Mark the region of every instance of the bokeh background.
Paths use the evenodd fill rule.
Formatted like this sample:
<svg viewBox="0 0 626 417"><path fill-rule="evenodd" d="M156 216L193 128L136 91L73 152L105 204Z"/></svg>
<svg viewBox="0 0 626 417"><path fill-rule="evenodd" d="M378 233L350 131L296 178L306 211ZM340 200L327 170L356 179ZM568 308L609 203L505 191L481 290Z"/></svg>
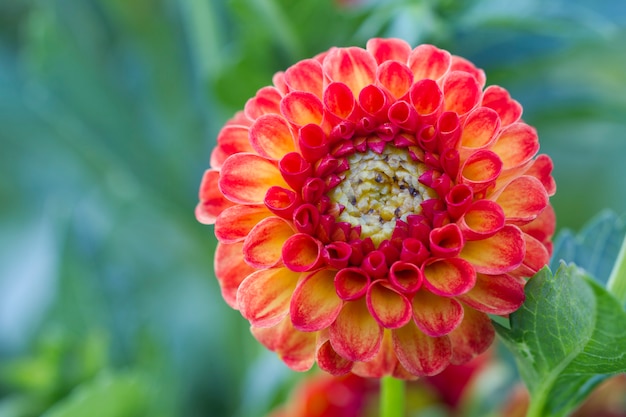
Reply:
<svg viewBox="0 0 626 417"><path fill-rule="evenodd" d="M1 0L0 5L0 416L7 417L263 416L300 376L289 371L252 339L245 321L222 301L211 263L215 244L211 227L196 223L193 213L199 183L220 127L259 88L270 83L272 74L332 46L364 45L368 38L379 36L401 37L414 45L428 41L469 59L487 71L487 83L503 85L524 107L524 119L538 129L543 151L553 157L558 190L553 200L560 228L576 229L603 209L626 213L626 3L622 0L481 0L365 1L297 0Z"/></svg>

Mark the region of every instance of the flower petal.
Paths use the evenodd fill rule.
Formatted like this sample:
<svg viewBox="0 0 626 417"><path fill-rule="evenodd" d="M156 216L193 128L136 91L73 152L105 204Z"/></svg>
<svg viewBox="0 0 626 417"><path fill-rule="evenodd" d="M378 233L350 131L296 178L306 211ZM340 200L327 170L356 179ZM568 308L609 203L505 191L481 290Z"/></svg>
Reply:
<svg viewBox="0 0 626 417"><path fill-rule="evenodd" d="M416 82L411 88L410 93L410 99L411 103L419 115L426 119L430 118L433 125L437 114L443 106L444 97L442 92L436 82L428 79L424 79Z"/></svg>
<svg viewBox="0 0 626 417"><path fill-rule="evenodd" d="M495 331L489 317L484 313L465 306L464 307L464 318L460 325L448 335L452 345L452 356L449 362L455 365L459 365L467 362L489 348L493 341L495 336Z"/></svg>
<svg viewBox="0 0 626 417"><path fill-rule="evenodd" d="M366 300L369 311L381 326L390 329L401 327L407 323L411 318L411 304L406 297L394 289L388 284L386 279L381 279L371 283L367 291Z"/></svg>
<svg viewBox="0 0 626 417"><path fill-rule="evenodd" d="M460 143L462 148L473 149L478 149L488 145L493 141L500 127L500 121L496 112L488 107L478 107L469 114L464 125Z"/></svg>
<svg viewBox="0 0 626 417"><path fill-rule="evenodd" d="M300 91L295 91L286 95L282 100L280 104L281 112L289 122L297 126L303 126L311 123L314 124L321 124L323 117L323 105L320 99L312 93Z"/></svg>
<svg viewBox="0 0 626 417"><path fill-rule="evenodd" d="M300 275L286 268L272 268L256 271L247 277L240 285L237 294L237 304L242 315L255 327L270 327L279 323L289 312L289 304Z"/></svg>
<svg viewBox="0 0 626 417"><path fill-rule="evenodd" d="M227 125L218 133L217 140L217 145L211 155L211 159L210 163L212 168L218 168L222 166L226 158L234 154L244 152L254 152L249 140L249 127L241 125Z"/></svg>
<svg viewBox="0 0 626 417"><path fill-rule="evenodd" d="M490 275L478 274L475 286L471 291L457 298L470 307L479 311L489 314L503 315L511 313L515 311L521 306L525 299L524 286L519 280L506 274L496 275Z"/></svg>
<svg viewBox="0 0 626 417"><path fill-rule="evenodd" d="M393 374L398 362L393 349L392 335L390 330L384 330L381 346L374 358L366 362L355 362L352 371L355 374L365 378L380 378L384 376Z"/></svg>
<svg viewBox="0 0 626 417"><path fill-rule="evenodd" d="M544 244L548 242L554 233L556 226L556 217L554 209L551 205L548 205L535 220L520 227L523 232L528 234Z"/></svg>
<svg viewBox="0 0 626 417"><path fill-rule="evenodd" d="M332 347L328 339L318 346L316 354L317 359L317 363L321 370L329 373L334 376L344 375L352 370L355 363L340 356Z"/></svg>
<svg viewBox="0 0 626 417"><path fill-rule="evenodd" d="M553 169L553 164L551 159L548 155L542 154L537 156L537 157L529 169L525 173L525 175L530 175L535 177L539 179L544 186L549 196L553 196L556 191L556 183L554 179L551 174Z"/></svg>
<svg viewBox="0 0 626 417"><path fill-rule="evenodd" d="M262 87L253 98L247 101L244 108L244 112L246 117L251 120L255 120L265 114L280 114L280 103L282 96L279 90L274 87Z"/></svg>
<svg viewBox="0 0 626 417"><path fill-rule="evenodd" d="M477 105L481 97L481 88L475 78L468 73L460 71L451 71L446 77L443 83L444 101L444 109L450 111L456 112L460 116L466 114Z"/></svg>
<svg viewBox="0 0 626 417"><path fill-rule="evenodd" d="M321 99L323 90L323 72L321 64L317 60L311 59L307 59L298 62L286 70L285 75L285 82L291 91L296 91L296 90L309 92L314 94Z"/></svg>
<svg viewBox="0 0 626 417"><path fill-rule="evenodd" d="M403 63L407 62L408 57L411 52L411 46L404 40L393 38L384 39L380 38L369 39L366 45L366 50L373 55L379 65L388 60L395 60Z"/></svg>
<svg viewBox="0 0 626 417"><path fill-rule="evenodd" d="M492 85L486 88L483 94L482 105L486 107L491 108L498 113L502 126L506 126L518 121L522 114L522 106L516 101L511 98L507 90L499 86Z"/></svg>
<svg viewBox="0 0 626 417"><path fill-rule="evenodd" d="M199 190L199 202L195 210L195 215L198 221L204 224L214 224L220 213L229 207L235 205L230 200L226 199L218 187L218 183L220 176L220 172L216 170L211 169L205 171Z"/></svg>
<svg viewBox="0 0 626 417"><path fill-rule="evenodd" d="M321 262L323 261L322 254L323 245L320 241L308 234L304 233L298 233L291 236L283 245L282 254L283 261L288 268L294 271L301 272L310 271L320 266Z"/></svg>
<svg viewBox="0 0 626 417"><path fill-rule="evenodd" d="M471 155L462 165L460 171L461 183L468 185L475 193L484 190L494 183L502 171L503 164L498 155L491 151L487 150L479 150Z"/></svg>
<svg viewBox="0 0 626 417"><path fill-rule="evenodd" d="M373 358L380 348L383 334L383 328L371 315L363 298L359 300L346 302L336 320L330 327L330 339L333 349L340 355L348 360L357 361L367 361Z"/></svg>
<svg viewBox="0 0 626 417"><path fill-rule="evenodd" d="M260 156L248 153L242 153L233 155L226 160L221 170L218 185L220 190L226 198L234 202L242 204L259 204L263 202L267 190L272 186L288 187L275 164Z"/></svg>
<svg viewBox="0 0 626 417"><path fill-rule="evenodd" d="M478 200L473 202L464 215L459 219L458 223L464 237L468 240L475 240L484 239L494 235L504 227L506 219L505 214L503 210L498 203L488 200Z"/></svg>
<svg viewBox="0 0 626 417"><path fill-rule="evenodd" d="M408 65L414 75L414 80L428 79L437 80L443 76L448 71L450 64L450 56L449 52L438 48L432 45L422 44L413 49L408 59Z"/></svg>
<svg viewBox="0 0 626 417"><path fill-rule="evenodd" d="M414 375L421 376L427 376L437 374L447 367L450 361L451 353L451 345L447 335L437 338L430 337L421 332L412 320L407 325L392 331L393 347L399 362L407 371Z"/></svg>
<svg viewBox="0 0 626 417"><path fill-rule="evenodd" d="M484 71L481 69L479 69L466 59L452 54L451 58L451 62L449 70L450 72L455 71L461 71L469 73L473 77L475 78L481 90L484 86L486 81L486 77Z"/></svg>
<svg viewBox="0 0 626 417"><path fill-rule="evenodd" d="M249 137L250 135L250 142L255 151L260 155L275 160L279 160L288 153L295 151L295 147L294 140L289 127L284 118L279 115L273 114L260 116L250 128Z"/></svg>
<svg viewBox="0 0 626 417"><path fill-rule="evenodd" d="M377 80L394 98L399 99L407 93L412 84L414 77L410 69L405 65L396 61L387 61L379 66L377 70Z"/></svg>
<svg viewBox="0 0 626 417"><path fill-rule="evenodd" d="M254 337L268 349L277 353L280 358L292 369L296 371L305 371L311 368L315 361L316 339L316 333L311 333L301 332L295 329L288 316L275 326L267 328L251 327L251 331Z"/></svg>
<svg viewBox="0 0 626 417"><path fill-rule="evenodd" d="M476 272L473 266L468 262L460 258L449 258L436 260L426 264L423 266L424 286L433 293L442 296L455 296L469 291L474 285L476 276Z"/></svg>
<svg viewBox="0 0 626 417"><path fill-rule="evenodd" d="M344 83L338 82L331 82L326 88L324 92L323 100L325 108L332 114L341 119L345 119L353 113L356 103L355 96L350 89L349 86Z"/></svg>
<svg viewBox="0 0 626 417"><path fill-rule="evenodd" d="M278 265L282 259L282 248L285 242L294 232L289 223L279 217L272 216L262 220L250 231L243 244L243 253L245 261L250 265L258 269L262 269L272 267Z"/></svg>
<svg viewBox="0 0 626 417"><path fill-rule="evenodd" d="M214 266L215 274L220 286L222 295L227 304L234 309L238 309L237 298L237 291L242 281L256 270L244 262L242 250L243 242L238 243L228 244L218 243L216 248Z"/></svg>
<svg viewBox="0 0 626 417"><path fill-rule="evenodd" d="M299 283L293 295L290 306L290 313L292 322L295 328L304 331L317 331L325 328L331 325L335 320L339 314L342 308L343 302L336 294L334 284L335 271L323 269L309 275Z"/></svg>
<svg viewBox="0 0 626 417"><path fill-rule="evenodd" d="M498 155L502 161L504 170L518 167L529 161L537 153L539 146L537 134L535 129L527 124L518 122L508 126L503 129L496 141L490 149Z"/></svg>
<svg viewBox="0 0 626 417"><path fill-rule="evenodd" d="M515 270L511 272L512 276L528 278L532 276L549 263L550 259L550 251L551 247L546 247L543 243L524 232L523 235L526 246L526 253L522 265Z"/></svg>
<svg viewBox="0 0 626 417"><path fill-rule="evenodd" d="M496 202L501 206L508 221L529 221L535 219L545 208L549 204L548 196L542 183L535 177L525 175L517 178L508 184L498 196Z"/></svg>
<svg viewBox="0 0 626 417"><path fill-rule="evenodd" d="M370 282L370 277L360 268L352 267L350 268L343 268L338 271L335 277L335 286L337 294L340 298L347 301L357 299L365 295Z"/></svg>
<svg viewBox="0 0 626 417"><path fill-rule="evenodd" d="M474 267L478 273L482 273L494 275L506 273L515 269L522 263L525 255L525 243L520 229L515 226L510 225L506 225L496 234L486 239L466 242L464 248L461 252L460 257L470 262Z"/></svg>
<svg viewBox="0 0 626 417"><path fill-rule="evenodd" d="M324 59L323 66L325 75L332 81L345 83L350 89L355 97L357 97L361 89L367 85L374 82L377 64L373 56L363 49L356 47L350 47L346 48L335 48L331 49Z"/></svg>
<svg viewBox="0 0 626 417"><path fill-rule="evenodd" d="M413 317L419 329L428 336L435 337L439 337L448 334L453 330L461 323L463 316L463 309L460 303L453 298L442 297L434 294L426 289L422 289L415 294L412 301L413 313Z"/></svg>
<svg viewBox="0 0 626 417"><path fill-rule="evenodd" d="M236 205L223 211L218 217L215 224L215 235L220 242L227 243L232 243L244 240L252 228L263 219L273 215L264 205Z"/></svg>

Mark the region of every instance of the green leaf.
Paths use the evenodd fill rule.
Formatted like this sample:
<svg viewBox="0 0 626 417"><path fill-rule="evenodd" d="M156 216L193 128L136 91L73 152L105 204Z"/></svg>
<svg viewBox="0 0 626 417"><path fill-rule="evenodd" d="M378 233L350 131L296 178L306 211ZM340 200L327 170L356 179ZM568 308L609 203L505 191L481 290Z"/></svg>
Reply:
<svg viewBox="0 0 626 417"><path fill-rule="evenodd" d="M547 267L538 272L529 282L526 287L527 300L521 308L510 316L511 330L495 324L498 334L513 353L522 377L531 394L531 404L528 416L566 416L588 395L595 386L612 374L626 371L626 326L626 313L618 301L577 266L562 264L554 275Z"/></svg>

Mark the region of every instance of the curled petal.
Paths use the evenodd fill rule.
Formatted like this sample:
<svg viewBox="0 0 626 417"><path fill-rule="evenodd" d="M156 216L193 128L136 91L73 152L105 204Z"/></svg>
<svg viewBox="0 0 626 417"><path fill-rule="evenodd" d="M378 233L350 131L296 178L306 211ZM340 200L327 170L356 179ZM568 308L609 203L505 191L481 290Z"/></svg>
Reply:
<svg viewBox="0 0 626 417"><path fill-rule="evenodd" d="M464 184L457 184L446 194L445 199L448 213L454 218L458 218L464 214L471 205L473 200L473 193L471 188Z"/></svg>
<svg viewBox="0 0 626 417"><path fill-rule="evenodd" d="M497 275L490 275L478 274L475 286L472 290L465 294L459 296L458 299L470 307L479 311L489 314L502 315L509 314L517 310L523 303L525 299L524 286L518 279L505 274Z"/></svg>
<svg viewBox="0 0 626 417"><path fill-rule="evenodd" d="M259 117L250 128L249 136L251 145L258 154L271 159L278 160L288 153L295 151L294 140L289 127L284 118L276 114L270 114Z"/></svg>
<svg viewBox="0 0 626 417"><path fill-rule="evenodd" d="M373 117L383 119L389 106L389 101L386 94L380 88L373 85L369 85L362 89L358 96L359 104L362 110Z"/></svg>
<svg viewBox="0 0 626 417"><path fill-rule="evenodd" d="M481 89L485 86L486 78L484 71L476 67L469 61L461 57L453 55L451 58L451 63L449 71L461 71L466 72L476 79L478 84Z"/></svg>
<svg viewBox="0 0 626 417"><path fill-rule="evenodd" d="M265 206L274 214L284 219L291 220L295 209L301 202L297 193L291 190L275 186L271 186L267 192L264 201Z"/></svg>
<svg viewBox="0 0 626 417"><path fill-rule="evenodd" d="M303 204L297 208L294 212L293 219L294 224L296 228L299 232L309 234L313 234L317 228L320 222L320 215L319 211L316 207L311 204Z"/></svg>
<svg viewBox="0 0 626 417"><path fill-rule="evenodd" d="M465 306L464 306L464 315L463 320L457 328L448 335L452 345L452 356L450 362L456 365L465 363L489 348L495 337L495 331L489 317L484 313Z"/></svg>
<svg viewBox="0 0 626 417"><path fill-rule="evenodd" d="M395 290L388 284L386 280L378 280L371 283L367 291L366 298L368 308L370 312L380 325L389 329L394 329L404 326L411 318L411 304L406 297Z"/></svg>
<svg viewBox="0 0 626 417"><path fill-rule="evenodd" d="M458 255L463 247L464 241L461 231L457 225L453 223L449 223L442 227L433 229L429 236L430 250L433 256L438 257L453 257Z"/></svg>
<svg viewBox="0 0 626 417"><path fill-rule="evenodd" d="M477 200L469 207L467 211L459 220L458 224L464 236L467 240L475 240L484 239L494 235L504 227L506 221L504 212L498 203L488 200Z"/></svg>
<svg viewBox="0 0 626 417"><path fill-rule="evenodd" d="M277 353L280 358L292 369L298 371L305 371L311 368L315 362L316 337L315 333L302 332L295 329L288 316L275 326L267 328L251 327L251 332L256 339L268 349Z"/></svg>
<svg viewBox="0 0 626 417"><path fill-rule="evenodd" d="M331 82L326 88L324 92L323 100L325 108L333 115L341 119L345 119L353 113L356 103L355 97L347 84L339 82ZM342 125L338 125L344 129L348 126Z"/></svg>
<svg viewBox="0 0 626 417"><path fill-rule="evenodd" d="M500 158L503 164L503 169L516 168L531 160L532 157L538 152L539 146L536 130L532 127L524 123L515 123L504 128L491 148Z"/></svg>
<svg viewBox="0 0 626 417"><path fill-rule="evenodd" d="M471 155L462 166L460 170L460 175L462 183L468 185L475 192L482 191L494 183L502 171L503 164L499 157L495 153L488 150L479 150Z"/></svg>
<svg viewBox="0 0 626 417"><path fill-rule="evenodd" d="M393 374L394 371L398 363L393 348L392 336L390 330L385 329L383 335L381 346L377 354L370 360L366 362L355 362L351 372L365 378L380 378L384 376Z"/></svg>
<svg viewBox="0 0 626 417"><path fill-rule="evenodd" d="M311 175L313 171L311 164L304 159L298 152L293 152L285 155L279 162L278 167L280 172L284 179L291 188L295 190L300 190L305 182Z"/></svg>
<svg viewBox="0 0 626 417"><path fill-rule="evenodd" d="M500 120L497 113L493 109L486 107L478 107L469 114L464 124L460 142L461 148L465 150L464 154L472 151L471 150L483 148L491 143L495 138L500 126Z"/></svg>
<svg viewBox="0 0 626 417"><path fill-rule="evenodd" d="M270 186L275 186L288 187L276 165L261 156L247 153L234 154L226 160L221 170L218 185L220 190L226 198L234 202L242 204L257 204L262 203ZM254 172L254 176L249 174Z"/></svg>
<svg viewBox="0 0 626 417"><path fill-rule="evenodd" d="M347 359L353 361L367 361L373 358L380 348L383 334L383 327L371 316L364 299L359 300L346 302L336 320L330 327L330 341L333 348L338 354Z"/></svg>
<svg viewBox="0 0 626 417"><path fill-rule="evenodd" d="M329 142L327 136L319 125L315 124L309 124L300 128L298 135L298 143L300 151L305 160L312 162L316 161L329 153Z"/></svg>
<svg viewBox="0 0 626 417"><path fill-rule="evenodd" d="M323 244L309 234L298 233L288 238L282 249L282 258L285 265L293 271L300 272L310 271L320 266L323 260L322 255Z"/></svg>
<svg viewBox="0 0 626 417"><path fill-rule="evenodd" d="M401 292L407 294L414 293L421 287L423 279L422 271L415 264L401 261L396 261L391 266L389 274L389 279L392 286Z"/></svg>
<svg viewBox="0 0 626 417"><path fill-rule="evenodd" d="M436 338L428 336L421 332L412 320L403 327L392 331L392 335L393 347L399 362L407 371L414 375L421 376L428 376L437 374L449 365L452 353L451 344L448 336L444 336Z"/></svg>
<svg viewBox="0 0 626 417"><path fill-rule="evenodd" d="M323 72L321 64L317 61L313 59L306 59L295 64L286 70L285 75L285 82L290 91L304 91L312 93L321 99L323 90Z"/></svg>
<svg viewBox="0 0 626 417"><path fill-rule="evenodd" d="M195 210L195 215L198 221L204 224L214 224L220 213L234 204L223 195L218 186L220 175L219 171L210 169L205 171L199 190L199 202Z"/></svg>
<svg viewBox="0 0 626 417"><path fill-rule="evenodd" d="M303 126L309 124L321 124L323 119L323 105L319 98L312 93L300 91L295 91L288 94L281 100L280 107L281 112L289 122L297 126Z"/></svg>
<svg viewBox="0 0 626 417"><path fill-rule="evenodd" d="M528 234L544 244L548 243L555 231L556 225L556 218L554 210L552 206L548 205L535 220L534 220L519 227L523 232Z"/></svg>
<svg viewBox="0 0 626 417"><path fill-rule="evenodd" d="M543 184L545 189L549 196L553 196L556 191L556 184L554 179L551 174L553 169L553 164L551 159L548 155L542 154L537 156L537 157L531 166L525 174L536 177Z"/></svg>
<svg viewBox="0 0 626 417"><path fill-rule="evenodd" d="M342 308L343 302L336 294L334 285L335 271L323 269L309 275L299 283L292 296L290 307L290 312L291 320L295 328L307 332L320 330L326 328L332 324L339 314Z"/></svg>
<svg viewBox="0 0 626 417"><path fill-rule="evenodd" d="M256 271L245 278L239 287L237 294L237 302L240 312L254 327L270 327L279 323L289 312L290 299L298 281L300 274L284 268L273 268Z"/></svg>
<svg viewBox="0 0 626 417"><path fill-rule="evenodd" d="M460 256L472 264L477 272L486 274L495 275L509 272L515 269L522 263L526 251L525 242L520 229L515 226L509 225L505 225L501 230L494 235L486 239L466 242L464 248L461 252Z"/></svg>
<svg viewBox="0 0 626 417"><path fill-rule="evenodd" d="M379 38L369 39L366 45L366 50L373 55L379 65L388 60L395 60L403 63L406 62L411 52L411 47L406 41L399 39L392 38L386 39Z"/></svg>
<svg viewBox="0 0 626 417"><path fill-rule="evenodd" d="M410 89L409 95L411 103L425 123L434 123L439 112L443 106L444 98L443 94L436 82L428 79L424 79L416 82Z"/></svg>
<svg viewBox="0 0 626 417"><path fill-rule="evenodd" d="M272 216L260 221L249 233L244 241L243 250L244 258L248 264L258 269L263 269L275 266L282 260L282 248L286 240L295 233L289 224L281 218Z"/></svg>
<svg viewBox="0 0 626 417"><path fill-rule="evenodd" d="M442 296L446 297L459 295L468 292L474 285L476 278L476 272L473 266L468 262L459 258L452 258L448 259L438 259L423 266L424 286L433 293Z"/></svg>
<svg viewBox="0 0 626 417"><path fill-rule="evenodd" d="M486 88L483 94L482 103L483 106L490 108L496 111L501 121L503 127L518 121L522 114L522 106L516 101L511 98L507 90L499 86L492 85Z"/></svg>
<svg viewBox="0 0 626 417"><path fill-rule="evenodd" d="M324 257L329 266L340 270L347 267L351 257L352 253L352 247L347 243L343 241L336 241L329 244L325 246Z"/></svg>
<svg viewBox="0 0 626 417"><path fill-rule="evenodd" d="M443 84L444 100L444 106L445 110L456 112L459 115L464 115L474 108L478 103L481 97L481 88L475 78L466 72L458 71L451 71L446 77Z"/></svg>
<svg viewBox="0 0 626 417"><path fill-rule="evenodd" d="M262 87L253 98L247 101L244 108L244 112L246 117L251 120L255 120L263 115L272 113L279 114L280 112L280 103L282 96L279 90L274 87Z"/></svg>
<svg viewBox="0 0 626 417"><path fill-rule="evenodd" d="M410 130L414 130L418 126L419 118L418 114L414 108L414 107L405 101L401 100L396 102L389 108L388 113L389 121L403 129Z"/></svg>
<svg viewBox="0 0 626 417"><path fill-rule="evenodd" d="M316 355L318 367L324 371L329 373L334 376L338 376L343 375L349 372L353 369L354 362L341 357L332 347L329 340L327 339L318 346Z"/></svg>
<svg viewBox="0 0 626 417"><path fill-rule="evenodd" d="M347 48L335 48L331 49L324 59L323 66L325 75L332 81L341 82L347 85L356 97L363 87L374 82L377 64L373 56L363 49L356 47L349 47Z"/></svg>
<svg viewBox="0 0 626 417"><path fill-rule="evenodd" d="M456 148L462 131L458 115L454 112L447 111L441 114L437 122L437 129L440 141L439 148L441 152L447 150Z"/></svg>
<svg viewBox="0 0 626 417"><path fill-rule="evenodd" d="M364 271L369 275L374 278L381 278L385 276L388 271L387 260L385 254L379 250L368 253L363 261L361 266Z"/></svg>
<svg viewBox="0 0 626 417"><path fill-rule="evenodd" d="M432 337L438 337L446 335L455 329L461 322L463 318L463 308L460 303L453 298L442 297L434 294L424 288L414 295L412 302L413 317L418 328L425 334Z"/></svg>
<svg viewBox="0 0 626 417"><path fill-rule="evenodd" d="M403 261L412 263L416 265L420 265L429 256L429 252L424 245L419 239L413 238L407 238L402 241L402 248L400 254L400 259Z"/></svg>
<svg viewBox="0 0 626 417"><path fill-rule="evenodd" d="M414 79L412 71L405 65L396 61L387 61L379 66L377 72L377 80L394 98L398 99L404 96L409 91Z"/></svg>
<svg viewBox="0 0 626 417"><path fill-rule="evenodd" d="M508 221L530 221L537 217L545 208L548 204L548 196L543 185L537 178L524 175L510 182L498 196L496 201L502 208Z"/></svg>
<svg viewBox="0 0 626 417"><path fill-rule="evenodd" d="M422 44L413 49L408 59L408 65L414 75L415 80L427 79L436 80L442 77L449 69L451 56L447 51L440 49L432 45Z"/></svg>
<svg viewBox="0 0 626 417"><path fill-rule="evenodd" d="M271 216L271 212L263 205L236 205L223 211L217 219L215 225L215 235L220 242L227 243L231 243L243 241L253 227L265 218Z"/></svg>
<svg viewBox="0 0 626 417"><path fill-rule="evenodd" d="M249 127L240 125L226 125L219 133L217 137L217 145L211 155L211 159L210 163L212 168L218 168L222 166L226 158L234 154L244 152L253 152L253 149L250 143L249 136Z"/></svg>
<svg viewBox="0 0 626 417"><path fill-rule="evenodd" d="M244 262L242 250L243 242L228 244L218 243L216 248L214 265L215 275L219 283L222 295L227 304L234 309L238 309L237 300L237 291L241 283L248 275L252 274L256 270Z"/></svg>
<svg viewBox="0 0 626 417"><path fill-rule="evenodd" d="M365 295L370 282L369 276L360 268L345 268L338 271L335 277L335 287L337 295L342 299L348 301L358 299Z"/></svg>

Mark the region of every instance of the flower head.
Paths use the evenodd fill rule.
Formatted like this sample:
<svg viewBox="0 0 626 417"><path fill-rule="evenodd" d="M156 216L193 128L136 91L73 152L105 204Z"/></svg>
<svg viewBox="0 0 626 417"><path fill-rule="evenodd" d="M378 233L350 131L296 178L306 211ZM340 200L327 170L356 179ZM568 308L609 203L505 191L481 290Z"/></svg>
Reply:
<svg viewBox="0 0 626 417"><path fill-rule="evenodd" d="M462 364L485 350L495 337L488 314L507 315L523 304L525 280L549 261L555 218L548 199L555 191L550 157L537 154L539 147L536 130L520 120L522 108L501 86L485 86L485 74L470 62L428 44L412 48L399 39L371 39L365 48L334 48L311 59L304 60L275 75L272 86L262 88L221 131L201 185L196 217L203 223L214 224L218 242L214 267L225 301L251 322L252 335L295 370L306 370L316 361L322 369L336 375L349 372L374 377L389 375L404 378L438 374L450 364Z"/></svg>

